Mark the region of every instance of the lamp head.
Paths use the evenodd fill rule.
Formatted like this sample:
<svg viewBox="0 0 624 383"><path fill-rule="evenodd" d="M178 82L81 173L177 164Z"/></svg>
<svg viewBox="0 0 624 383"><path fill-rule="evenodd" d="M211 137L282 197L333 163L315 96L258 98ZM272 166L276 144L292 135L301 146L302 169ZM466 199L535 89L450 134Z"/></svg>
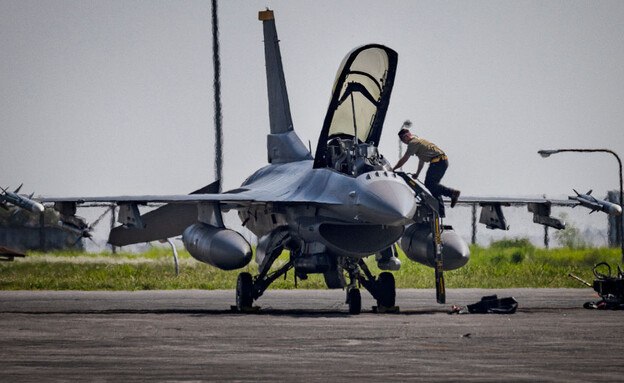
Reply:
<svg viewBox="0 0 624 383"><path fill-rule="evenodd" d="M546 158L553 154L559 153L559 150L539 150L538 153L539 154L544 158Z"/></svg>

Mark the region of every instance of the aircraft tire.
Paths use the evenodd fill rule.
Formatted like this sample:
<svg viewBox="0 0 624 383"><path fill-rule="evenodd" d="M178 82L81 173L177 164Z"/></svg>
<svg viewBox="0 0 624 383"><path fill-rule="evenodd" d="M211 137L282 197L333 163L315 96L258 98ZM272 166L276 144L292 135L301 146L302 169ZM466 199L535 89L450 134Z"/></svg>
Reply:
<svg viewBox="0 0 624 383"><path fill-rule="evenodd" d="M378 291L378 295L379 299L377 301L378 306L383 307L391 307L395 306L396 298L395 280L393 274L389 272L384 272L379 275L377 282Z"/></svg>
<svg viewBox="0 0 624 383"><path fill-rule="evenodd" d="M355 288L350 290L349 290L348 294L349 314L356 315L360 314L361 312L361 297L360 290Z"/></svg>
<svg viewBox="0 0 624 383"><path fill-rule="evenodd" d="M252 290L253 283L251 273L243 272L238 275L237 281L236 292L236 306L239 311L241 311L251 307L253 303Z"/></svg>

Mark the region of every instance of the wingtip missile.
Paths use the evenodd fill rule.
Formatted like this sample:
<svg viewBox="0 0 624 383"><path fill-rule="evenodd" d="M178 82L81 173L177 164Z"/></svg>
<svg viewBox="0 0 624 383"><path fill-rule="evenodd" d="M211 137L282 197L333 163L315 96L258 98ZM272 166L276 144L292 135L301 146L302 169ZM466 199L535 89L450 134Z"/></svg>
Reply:
<svg viewBox="0 0 624 383"><path fill-rule="evenodd" d="M0 196L0 200L3 204L8 203L16 206L36 213L40 213L44 211L44 206L40 203L29 198L17 194L23 185L20 185L15 192L11 192L4 188L1 188L3 192Z"/></svg>
<svg viewBox="0 0 624 383"><path fill-rule="evenodd" d="M40 213L44 212L45 208L44 207L41 203L25 198L22 197L15 205L28 210L35 213Z"/></svg>
<svg viewBox="0 0 624 383"><path fill-rule="evenodd" d="M618 216L622 214L622 208L617 204L607 201L602 200L598 200L592 196L590 191L586 194L581 194L574 190L577 196L569 196L568 199L578 201L580 205L589 209L593 212L596 211L601 211L614 216Z"/></svg>

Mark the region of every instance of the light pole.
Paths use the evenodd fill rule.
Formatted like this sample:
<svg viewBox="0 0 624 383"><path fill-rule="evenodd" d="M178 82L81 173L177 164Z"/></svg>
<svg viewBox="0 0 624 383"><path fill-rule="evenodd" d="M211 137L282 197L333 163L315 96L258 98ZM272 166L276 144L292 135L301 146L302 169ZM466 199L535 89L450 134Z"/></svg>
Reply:
<svg viewBox="0 0 624 383"><path fill-rule="evenodd" d="M553 154L564 152L600 152L609 153L613 155L617 159L619 167L619 184L620 190L619 203L621 207L624 207L624 199L622 167L622 163L620 158L614 151L607 149L556 149L554 150L539 150L538 152L542 157L546 158ZM622 260L624 263L624 238L623 221L621 216L617 217L618 221L619 237L622 254Z"/></svg>

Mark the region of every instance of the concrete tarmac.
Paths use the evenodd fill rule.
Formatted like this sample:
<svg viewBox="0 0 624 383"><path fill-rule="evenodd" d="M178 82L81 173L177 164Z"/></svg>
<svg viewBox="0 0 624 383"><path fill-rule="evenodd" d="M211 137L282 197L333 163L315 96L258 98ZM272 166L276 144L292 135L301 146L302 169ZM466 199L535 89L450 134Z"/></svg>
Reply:
<svg viewBox="0 0 624 383"><path fill-rule="evenodd" d="M235 291L178 290L174 291L105 292L42 291L0 291L0 382L80 381L89 382L122 381L223 381L240 382L263 381L473 381L477 382L496 381L608 382L621 381L624 370L624 312L582 309L583 302L599 300L592 289L508 289L502 290L452 289L447 292L447 305L437 305L434 290L397 290L398 314L373 314L370 308L376 303L363 291L363 314L355 316L348 315L344 291L312 290L269 290L256 303L263 308L256 313L242 314L231 311ZM500 298L514 296L519 303L518 312L510 315L486 314L449 315L451 305L465 306L493 293Z"/></svg>

